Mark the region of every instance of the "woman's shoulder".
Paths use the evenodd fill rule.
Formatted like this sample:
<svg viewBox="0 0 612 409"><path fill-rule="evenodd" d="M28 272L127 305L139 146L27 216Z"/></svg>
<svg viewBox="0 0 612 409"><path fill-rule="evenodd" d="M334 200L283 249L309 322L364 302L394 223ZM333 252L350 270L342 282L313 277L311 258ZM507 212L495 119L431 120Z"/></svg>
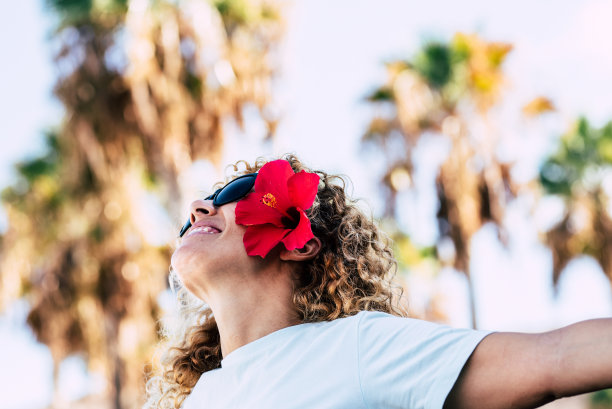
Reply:
<svg viewBox="0 0 612 409"><path fill-rule="evenodd" d="M385 325L390 325L394 326L403 324L404 325L417 325L421 324L430 325L441 325L410 317L400 316L381 311L363 310L356 313L355 314L332 320L320 322L315 324L332 327L346 325L358 325L360 326L364 324Z"/></svg>

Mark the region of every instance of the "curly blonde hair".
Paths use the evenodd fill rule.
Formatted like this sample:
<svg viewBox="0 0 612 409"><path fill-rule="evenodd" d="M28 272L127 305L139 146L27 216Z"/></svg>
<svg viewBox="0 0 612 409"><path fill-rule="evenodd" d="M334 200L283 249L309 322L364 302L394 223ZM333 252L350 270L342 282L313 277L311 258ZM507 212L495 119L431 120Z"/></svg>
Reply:
<svg viewBox="0 0 612 409"><path fill-rule="evenodd" d="M402 289L391 282L397 268L390 241L358 207L355 201L346 195L346 181L341 177L316 170L321 179L314 205L307 211L314 235L321 240L322 248L314 259L303 263L295 281L292 302L303 323L327 321L354 315L363 310L386 312L398 316L408 316L401 302ZM222 359L219 331L210 308L182 287L177 292L179 303L178 316L173 329L168 324L158 349L157 362L147 383L147 402L144 408L179 408L203 373L219 367ZM252 165L242 160L233 165L234 177L258 171L267 161L261 157ZM296 156L288 154L281 157L290 163L294 171L312 171L304 166ZM171 279L174 283L178 280L172 271Z"/></svg>

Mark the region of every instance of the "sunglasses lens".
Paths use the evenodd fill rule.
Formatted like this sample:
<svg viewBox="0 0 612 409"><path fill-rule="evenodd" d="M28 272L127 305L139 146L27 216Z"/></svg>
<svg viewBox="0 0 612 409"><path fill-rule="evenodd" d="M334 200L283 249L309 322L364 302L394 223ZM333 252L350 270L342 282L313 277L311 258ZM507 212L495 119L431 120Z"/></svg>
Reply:
<svg viewBox="0 0 612 409"><path fill-rule="evenodd" d="M240 199L247 195L254 185L255 177L242 177L244 178L237 179L227 184L222 190L218 192L214 203L217 207Z"/></svg>

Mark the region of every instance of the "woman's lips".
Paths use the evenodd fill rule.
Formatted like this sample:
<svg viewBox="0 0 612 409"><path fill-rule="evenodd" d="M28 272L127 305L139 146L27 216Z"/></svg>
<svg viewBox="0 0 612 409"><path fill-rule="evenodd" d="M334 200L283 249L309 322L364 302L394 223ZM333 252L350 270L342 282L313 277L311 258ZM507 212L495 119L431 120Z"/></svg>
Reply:
<svg viewBox="0 0 612 409"><path fill-rule="evenodd" d="M209 226L197 226L199 227L192 228L192 230L186 235L189 236L193 234L216 234L220 233L220 230L216 229L215 227Z"/></svg>

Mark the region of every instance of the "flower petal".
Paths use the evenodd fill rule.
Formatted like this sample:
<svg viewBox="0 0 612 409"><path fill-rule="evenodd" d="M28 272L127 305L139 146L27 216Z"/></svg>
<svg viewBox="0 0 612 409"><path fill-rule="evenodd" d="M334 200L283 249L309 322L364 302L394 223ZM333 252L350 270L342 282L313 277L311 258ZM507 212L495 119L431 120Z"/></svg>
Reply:
<svg viewBox="0 0 612 409"><path fill-rule="evenodd" d="M237 224L250 226L251 225L270 223L278 227L282 227L283 225L280 219L285 215L279 209L265 205L262 201L263 194L259 192L251 192L244 198L237 203L235 210L235 220Z"/></svg>
<svg viewBox="0 0 612 409"><path fill-rule="evenodd" d="M249 256L254 256L258 255L264 258L283 238L290 230L279 228L271 224L261 224L263 225L249 226L244 234L243 241L246 251Z"/></svg>
<svg viewBox="0 0 612 409"><path fill-rule="evenodd" d="M298 226L294 229L281 240L285 246L287 250L292 250L298 248L302 248L310 239L314 237L311 227L310 221L305 213L302 209L298 209L300 214L300 218Z"/></svg>
<svg viewBox="0 0 612 409"><path fill-rule="evenodd" d="M287 189L287 182L294 172L289 163L285 160L276 160L266 163L259 171L254 186L255 192L264 194L264 195L269 193L274 196L277 207L285 211L292 206Z"/></svg>
<svg viewBox="0 0 612 409"><path fill-rule="evenodd" d="M313 203L317 193L320 177L315 173L311 173L302 171L290 177L287 183L289 197L293 205L305 210L311 207Z"/></svg>

